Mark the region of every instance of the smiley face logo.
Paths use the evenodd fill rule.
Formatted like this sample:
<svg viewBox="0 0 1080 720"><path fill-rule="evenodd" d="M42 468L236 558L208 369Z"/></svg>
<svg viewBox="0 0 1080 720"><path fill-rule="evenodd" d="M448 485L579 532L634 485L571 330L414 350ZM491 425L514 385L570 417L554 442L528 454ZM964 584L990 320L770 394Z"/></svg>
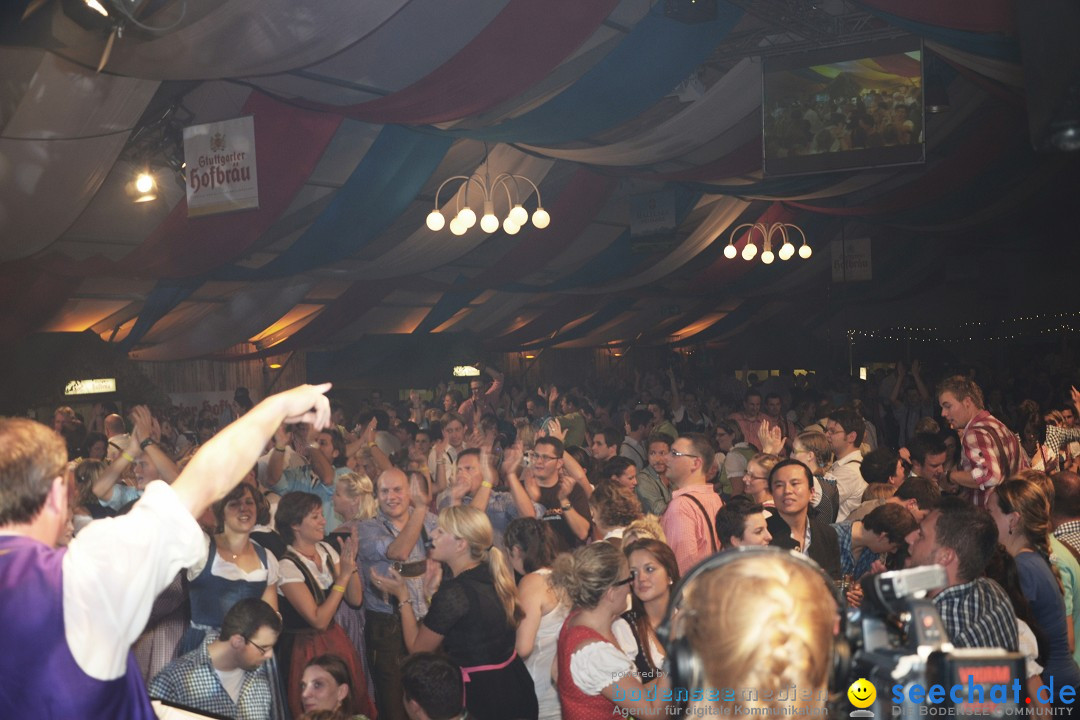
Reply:
<svg viewBox="0 0 1080 720"><path fill-rule="evenodd" d="M876 698L876 689L869 681L864 678L860 678L849 687L847 695L850 702L857 708L866 708L873 704Z"/></svg>

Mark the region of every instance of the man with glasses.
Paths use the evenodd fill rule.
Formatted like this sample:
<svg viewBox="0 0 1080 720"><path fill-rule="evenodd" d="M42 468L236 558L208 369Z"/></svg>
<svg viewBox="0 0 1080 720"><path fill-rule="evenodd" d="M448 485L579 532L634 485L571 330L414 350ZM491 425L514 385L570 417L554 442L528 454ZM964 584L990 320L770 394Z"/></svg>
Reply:
<svg viewBox="0 0 1080 720"><path fill-rule="evenodd" d="M592 527L588 492L569 474L563 472L564 458L564 446L562 441L555 437L546 436L536 439L531 467L533 477L539 489L538 501L546 510L541 520L548 523L554 532L557 552L570 551L583 544L590 535Z"/></svg>
<svg viewBox="0 0 1080 720"><path fill-rule="evenodd" d="M271 606L256 597L238 601L224 616L220 635L209 633L200 647L173 661L154 677L148 688L151 697L240 720L263 720L271 716L273 697L266 662L273 654L273 648L282 629L281 619Z"/></svg>
<svg viewBox="0 0 1080 720"><path fill-rule="evenodd" d="M671 447L666 473L674 488L670 502L661 519L661 525L678 563L680 572L683 576L696 564L720 549L714 526L716 514L724 504L709 482L707 475L714 462L714 452L708 438L699 433L689 433L678 438Z"/></svg>
<svg viewBox="0 0 1080 720"><path fill-rule="evenodd" d="M860 505L867 483L863 478L861 472L862 455L860 449L866 424L854 410L847 408L842 408L831 413L824 428L827 441L837 459L826 473L826 477L835 482L839 494L840 506L836 522L844 522L848 515Z"/></svg>

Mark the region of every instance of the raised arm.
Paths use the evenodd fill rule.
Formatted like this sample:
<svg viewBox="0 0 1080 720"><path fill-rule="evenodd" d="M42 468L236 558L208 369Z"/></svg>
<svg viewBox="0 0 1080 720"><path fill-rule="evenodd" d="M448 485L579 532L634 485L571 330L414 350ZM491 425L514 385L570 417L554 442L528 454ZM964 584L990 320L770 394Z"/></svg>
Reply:
<svg viewBox="0 0 1080 720"><path fill-rule="evenodd" d="M309 422L319 429L329 426L330 418L329 402L324 395L332 386L327 383L317 386L303 385L265 399L246 414L225 428L204 445L194 456L172 485L174 491L193 516L198 517L215 501L225 496L252 468L270 437L282 422Z"/></svg>

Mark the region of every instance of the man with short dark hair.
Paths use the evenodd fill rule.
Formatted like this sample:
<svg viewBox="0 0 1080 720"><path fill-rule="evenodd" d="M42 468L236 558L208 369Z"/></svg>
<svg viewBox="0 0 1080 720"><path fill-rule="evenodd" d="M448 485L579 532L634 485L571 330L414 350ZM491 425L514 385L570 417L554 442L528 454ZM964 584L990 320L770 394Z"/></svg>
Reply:
<svg viewBox="0 0 1080 720"><path fill-rule="evenodd" d="M985 511L955 498L945 498L936 509L927 515L907 539L910 551L908 566L913 567L937 564L945 568L947 579L946 588L930 591L933 601L940 614L951 641L956 647L1001 647L1012 652L1018 649L1018 640L1015 616L1009 597L999 585L983 575L998 542L998 532L993 518Z"/></svg>
<svg viewBox="0 0 1080 720"><path fill-rule="evenodd" d="M238 601L225 615L220 633L209 632L200 647L173 661L154 677L148 688L152 697L240 720L263 720L271 715L273 695L265 663L273 654L273 648L282 629L281 619L272 607L257 597Z"/></svg>
<svg viewBox="0 0 1080 720"><path fill-rule="evenodd" d="M494 529L496 544L501 547L503 532L511 520L520 517L538 517L543 515L544 509L531 501L517 474L517 463L520 459L520 451L515 455L512 449L508 451L507 461L503 468L506 472L508 491L494 490L498 480L491 466L490 454L478 448L467 448L459 454L456 466L456 475L447 495L439 503L439 509L465 504L485 511Z"/></svg>
<svg viewBox="0 0 1080 720"><path fill-rule="evenodd" d="M847 408L842 408L829 414L825 428L826 438L837 459L826 473L826 477L836 483L839 495L840 506L836 521L843 522L852 511L861 503L862 495L867 485L860 472L862 457L860 447L865 429L865 422L855 411Z"/></svg>
<svg viewBox="0 0 1080 720"><path fill-rule="evenodd" d="M661 525L678 563L680 573L684 575L697 563L719 550L714 524L717 512L724 504L708 481L707 473L713 464L714 452L706 435L690 433L675 440L669 455L667 476L676 489L672 493L672 498L661 519Z"/></svg>
<svg viewBox="0 0 1080 720"><path fill-rule="evenodd" d="M642 505L642 511L659 516L663 514L671 500L671 490L666 475L673 439L666 435L653 433L648 439L648 456L649 464L638 472L635 492Z"/></svg>
<svg viewBox="0 0 1080 720"><path fill-rule="evenodd" d="M648 464L647 449L644 444L644 440L649 436L652 423L652 415L647 409L636 409L629 414L626 424L626 434L620 446L619 454L632 460L639 471ZM673 442L676 436L670 436Z"/></svg>
<svg viewBox="0 0 1080 720"><path fill-rule="evenodd" d="M774 500L776 512L767 521L772 540L770 544L805 554L816 562L836 581L842 578L839 544L836 533L830 525L822 520L808 515L814 480L811 470L799 460L789 459L777 463L769 474L769 486Z"/></svg>
<svg viewBox="0 0 1080 720"><path fill-rule="evenodd" d="M410 720L471 720L472 717L464 707L464 692L461 669L444 655L422 652L410 655L401 666L401 674L405 708Z"/></svg>
<svg viewBox="0 0 1080 720"><path fill-rule="evenodd" d="M946 481L970 489L974 504L984 507L990 489L1027 466L1018 438L1000 421L985 410L982 391L974 381L963 376L953 376L941 382L938 387L938 395L944 419L960 433L961 459L959 468L948 471Z"/></svg>
<svg viewBox="0 0 1080 720"><path fill-rule="evenodd" d="M832 524L839 542L842 573L850 575L857 580L870 571L873 563L904 545L906 536L916 529L918 524L911 512L901 505L894 503L886 503L873 510L862 520L857 520L849 524Z"/></svg>
<svg viewBox="0 0 1080 720"><path fill-rule="evenodd" d="M932 433L917 433L907 446L912 464L911 475L925 478L939 485L945 478L945 465L947 457L947 449L944 442L939 435Z"/></svg>
<svg viewBox="0 0 1080 720"><path fill-rule="evenodd" d="M26 419L0 419L0 617L4 650L0 655L0 718L64 717L148 720L154 717L141 675L129 648L145 626L154 599L180 572L205 556L204 536L195 519L228 493L254 465L259 453L281 422L310 422L321 429L330 422L330 407L324 395L330 385L301 386L269 398L221 431L197 452L172 485L153 481L128 515L89 525L62 551L53 549L69 518L66 450L60 437L47 427Z"/></svg>
<svg viewBox="0 0 1080 720"><path fill-rule="evenodd" d="M860 471L863 478L868 484L879 483L888 484L897 488L903 481L905 477L905 469L899 454L890 448L886 447L880 447L869 452L863 457L860 467Z"/></svg>
<svg viewBox="0 0 1080 720"><path fill-rule="evenodd" d="M744 440L755 448L759 453L762 449L759 435L761 426L768 423L767 418L761 413L762 403L762 393L755 388L749 388L744 397L742 410L731 413L728 418L738 424L742 432Z"/></svg>
<svg viewBox="0 0 1080 720"><path fill-rule="evenodd" d="M469 397L462 402L456 409L457 413L465 420L467 434L474 431L474 418L487 413L496 414L504 379L503 374L491 366L480 363L474 364L492 378L489 385L480 377L469 378Z"/></svg>
<svg viewBox="0 0 1080 720"><path fill-rule="evenodd" d="M531 469L540 491L538 502L546 508L542 520L551 524L559 551L571 550L584 543L591 533L591 514L589 508L588 495L584 488L569 475L560 473L564 465L564 445L560 439L549 436L544 436L536 439Z"/></svg>
<svg viewBox="0 0 1080 720"><path fill-rule="evenodd" d="M746 495L735 496L717 512L715 520L717 535L724 550L746 546L765 546L770 544L772 537L768 529L763 506L755 503Z"/></svg>
<svg viewBox="0 0 1080 720"><path fill-rule="evenodd" d="M883 500L869 500L860 504L858 508L848 515L846 522L850 524L855 521L864 519L871 511L883 505L891 503L904 506L914 517L919 523L931 510L937 506L941 498L941 491L934 482L921 477L907 477L892 496Z"/></svg>
<svg viewBox="0 0 1080 720"><path fill-rule="evenodd" d="M621 438L618 432L613 428L607 427L596 433L590 446L590 453L593 459L599 463L603 463L617 456L618 455Z"/></svg>

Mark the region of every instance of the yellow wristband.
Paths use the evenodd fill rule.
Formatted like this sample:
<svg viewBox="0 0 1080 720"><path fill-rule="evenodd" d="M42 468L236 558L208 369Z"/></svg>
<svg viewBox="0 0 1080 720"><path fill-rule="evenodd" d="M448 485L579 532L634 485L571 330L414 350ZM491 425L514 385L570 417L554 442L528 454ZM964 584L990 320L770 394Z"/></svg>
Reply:
<svg viewBox="0 0 1080 720"><path fill-rule="evenodd" d="M125 451L122 451L121 456L123 458L130 463L135 463L135 458Z"/></svg>
<svg viewBox="0 0 1080 720"><path fill-rule="evenodd" d="M347 591L346 590L345 587L341 585L336 584L332 586L331 590L333 591L337 591L343 594Z"/></svg>
<svg viewBox="0 0 1080 720"><path fill-rule="evenodd" d="M489 481L485 480L481 483L482 487L489 489L492 489L493 487L492 483Z"/></svg>

